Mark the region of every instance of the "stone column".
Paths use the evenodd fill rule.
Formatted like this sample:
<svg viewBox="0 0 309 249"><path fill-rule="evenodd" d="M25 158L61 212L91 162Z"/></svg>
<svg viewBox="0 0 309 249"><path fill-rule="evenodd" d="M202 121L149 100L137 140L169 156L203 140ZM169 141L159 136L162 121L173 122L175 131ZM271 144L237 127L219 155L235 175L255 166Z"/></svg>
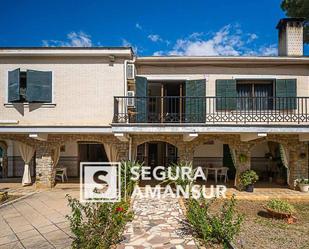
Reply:
<svg viewBox="0 0 309 249"><path fill-rule="evenodd" d="M50 188L54 186L53 166L52 155L52 148L47 144L40 144L36 149L36 188Z"/></svg>
<svg viewBox="0 0 309 249"><path fill-rule="evenodd" d="M240 175L245 171L250 169L251 167L251 152L249 147L249 143L244 142L240 142L238 146L235 147L236 153L236 159L235 157L236 165L235 186L238 188L240 187ZM246 160L242 162L241 163L240 158L243 154L246 158Z"/></svg>
<svg viewBox="0 0 309 249"><path fill-rule="evenodd" d="M5 178L8 177L8 155L7 150L8 148L6 143L1 141L0 142L0 147L2 150L2 173L3 175L1 176Z"/></svg>
<svg viewBox="0 0 309 249"><path fill-rule="evenodd" d="M193 163L194 154L194 150L191 143L189 142L180 142L182 143L178 143L177 145L179 161L182 162L191 162Z"/></svg>
<svg viewBox="0 0 309 249"><path fill-rule="evenodd" d="M290 188L294 188L294 182L296 179L303 178L308 178L308 152L307 145L304 143L300 143L300 144L292 146L289 147L289 170L290 172L289 177L289 181L288 183Z"/></svg>
<svg viewBox="0 0 309 249"><path fill-rule="evenodd" d="M116 145L118 152L118 160L121 161L125 161L129 160L129 143L127 142L120 142L116 144Z"/></svg>

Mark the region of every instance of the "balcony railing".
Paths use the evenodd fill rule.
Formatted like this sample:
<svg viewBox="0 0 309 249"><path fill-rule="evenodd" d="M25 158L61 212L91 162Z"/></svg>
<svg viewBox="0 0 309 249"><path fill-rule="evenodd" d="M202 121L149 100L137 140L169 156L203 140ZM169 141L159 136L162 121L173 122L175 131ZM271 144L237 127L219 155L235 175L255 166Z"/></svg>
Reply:
<svg viewBox="0 0 309 249"><path fill-rule="evenodd" d="M309 97L190 97L169 96L165 97L114 97L114 114L113 123L194 123L217 124L248 124L252 123L269 124L286 123L305 124L309 122Z"/></svg>

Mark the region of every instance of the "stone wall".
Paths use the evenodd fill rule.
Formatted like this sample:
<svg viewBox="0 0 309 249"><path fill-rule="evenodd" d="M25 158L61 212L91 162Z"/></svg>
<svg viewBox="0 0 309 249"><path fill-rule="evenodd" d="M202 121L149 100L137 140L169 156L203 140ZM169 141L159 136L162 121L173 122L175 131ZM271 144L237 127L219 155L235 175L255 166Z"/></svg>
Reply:
<svg viewBox="0 0 309 249"><path fill-rule="evenodd" d="M26 144L35 148L36 152L36 186L39 188L49 188L54 186L54 166L52 158L55 149L63 145L67 142L77 142L82 141L103 143L107 143L116 147L118 151L118 156L117 160L128 160L128 143L122 142L116 138L112 135L71 135L62 135L50 134L47 141L41 141L30 138L26 133L25 135L19 134L0 134L0 140L5 139L22 142Z"/></svg>
<svg viewBox="0 0 309 249"><path fill-rule="evenodd" d="M147 142L154 141L161 141L169 143L177 147L178 149L178 155L181 161L193 161L194 149L210 140L218 140L225 144L227 144L235 151L236 169L236 174L235 185L239 187L239 177L242 172L251 168L251 151L254 146L265 141L273 141L282 144L287 150L289 154L289 180L288 184L292 189L294 186L294 180L301 177L308 178L308 146L306 142L301 142L298 140L298 136L292 135L272 135L247 142L242 142L239 134L229 134L219 135L200 135L192 141L188 142L183 141L183 135L133 135L132 138L133 141L132 146L136 149L137 145ZM244 162L240 162L239 159L240 155L243 155L248 159Z"/></svg>

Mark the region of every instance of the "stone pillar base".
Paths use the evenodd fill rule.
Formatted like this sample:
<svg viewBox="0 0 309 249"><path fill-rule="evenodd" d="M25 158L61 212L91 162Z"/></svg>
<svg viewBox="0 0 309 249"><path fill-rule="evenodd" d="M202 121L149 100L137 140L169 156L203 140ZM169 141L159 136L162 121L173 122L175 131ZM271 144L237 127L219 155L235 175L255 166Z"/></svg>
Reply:
<svg viewBox="0 0 309 249"><path fill-rule="evenodd" d="M40 189L45 188L52 188L54 185L53 167L52 156L52 149L47 145L39 145L41 146L37 147L36 154L36 180L35 184L36 188Z"/></svg>

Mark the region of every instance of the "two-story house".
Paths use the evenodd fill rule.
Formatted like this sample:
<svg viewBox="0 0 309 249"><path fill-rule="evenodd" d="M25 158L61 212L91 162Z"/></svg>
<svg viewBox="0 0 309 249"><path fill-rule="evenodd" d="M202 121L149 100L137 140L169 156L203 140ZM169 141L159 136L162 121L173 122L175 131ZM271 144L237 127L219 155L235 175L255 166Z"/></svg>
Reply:
<svg viewBox="0 0 309 249"><path fill-rule="evenodd" d="M297 178L308 178L309 102L309 58L303 56L303 20L299 18L281 19L277 27L279 34L279 56L265 57L216 57L164 56L136 57L130 48L22 48L0 49L0 135L0 145L2 149L2 177L17 177L30 174L24 164L29 164L30 172L38 186L53 186L53 170L58 164L66 168L69 177L79 177L79 163L85 161L104 161L137 160L151 166L164 165L179 161L190 161L196 166L209 167L219 165L229 166L229 177L237 180L240 173L249 168L256 170L262 181L271 181L292 186Z"/></svg>

